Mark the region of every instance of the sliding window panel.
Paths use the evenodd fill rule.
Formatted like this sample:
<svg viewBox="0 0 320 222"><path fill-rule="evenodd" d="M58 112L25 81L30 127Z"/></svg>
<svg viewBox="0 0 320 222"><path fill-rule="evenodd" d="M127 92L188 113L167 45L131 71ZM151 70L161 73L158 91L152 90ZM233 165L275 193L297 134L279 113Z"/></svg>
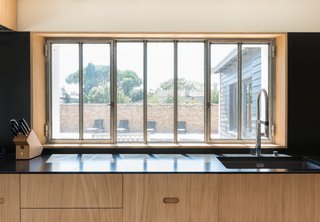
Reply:
<svg viewBox="0 0 320 222"><path fill-rule="evenodd" d="M83 119L83 139L110 140L110 44L106 43L87 43L83 45Z"/></svg>
<svg viewBox="0 0 320 222"><path fill-rule="evenodd" d="M51 139L79 139L79 48L78 44L53 44L51 46L51 85L51 126L52 128Z"/></svg>
<svg viewBox="0 0 320 222"><path fill-rule="evenodd" d="M242 98L241 104L242 110L241 114L242 130L242 139L254 139L256 132L257 106L256 108L257 97L261 89L265 89L268 93L269 84L269 44L243 44L242 47ZM261 100L261 113L262 120L265 120L265 99L262 95ZM266 127L261 127L261 132L264 133Z"/></svg>
<svg viewBox="0 0 320 222"><path fill-rule="evenodd" d="M211 44L211 56L210 79L211 79L210 86L210 110L211 128L210 139L238 139L238 77L239 72L238 63L239 59L238 52L238 44Z"/></svg>
<svg viewBox="0 0 320 222"><path fill-rule="evenodd" d="M204 142L204 67L204 43L196 43L190 42L188 43L178 43L178 84L177 82L178 90L178 121L177 125L178 137L178 142Z"/></svg>
<svg viewBox="0 0 320 222"><path fill-rule="evenodd" d="M174 138L174 44L171 42L155 42L147 44L147 113L148 125L147 129L148 139L147 137L148 142L173 142ZM154 127L151 126L153 122Z"/></svg>
<svg viewBox="0 0 320 222"><path fill-rule="evenodd" d="M144 138L143 124L144 119L143 114L143 105L144 95L143 90L144 62L144 51L142 42L118 42L117 45L117 142L143 142Z"/></svg>

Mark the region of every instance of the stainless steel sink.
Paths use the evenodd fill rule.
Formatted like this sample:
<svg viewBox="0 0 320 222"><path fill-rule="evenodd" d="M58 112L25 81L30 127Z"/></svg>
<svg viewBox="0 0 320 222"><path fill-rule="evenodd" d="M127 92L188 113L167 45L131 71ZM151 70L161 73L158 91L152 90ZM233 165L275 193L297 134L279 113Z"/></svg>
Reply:
<svg viewBox="0 0 320 222"><path fill-rule="evenodd" d="M223 156L221 157L217 157L220 162L227 168L237 169L259 169L263 168L272 169L276 169L299 170L305 170L320 169L320 166L311 161L306 160L302 158L290 157L273 157L269 156L265 157L245 156Z"/></svg>

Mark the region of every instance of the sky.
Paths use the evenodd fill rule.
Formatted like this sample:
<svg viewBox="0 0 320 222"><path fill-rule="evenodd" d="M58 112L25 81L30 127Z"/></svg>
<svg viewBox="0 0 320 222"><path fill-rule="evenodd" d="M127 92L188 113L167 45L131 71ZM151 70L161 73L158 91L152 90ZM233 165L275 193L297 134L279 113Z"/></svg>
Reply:
<svg viewBox="0 0 320 222"><path fill-rule="evenodd" d="M147 67L148 82L147 80L148 89L156 89L163 82L173 78L174 72L174 45L171 41L166 43L160 42L149 42L147 49ZM191 81L204 82L204 44L199 42L192 42L184 43L182 42L178 44L178 78L184 78ZM53 46L53 74L60 73L52 78L59 78L54 82L59 83L59 88L65 87L69 92L74 91L78 92L78 86L68 84L64 81L68 75L78 70L79 62L79 48L77 44L57 44ZM132 43L124 42L117 42L117 69L122 70L131 70L136 72L139 77L143 79L143 43L139 42ZM84 44L83 49L83 64L85 68L90 62L96 65L110 65L110 44ZM211 68L215 67L221 61L233 50L237 48L237 44L211 44Z"/></svg>
<svg viewBox="0 0 320 222"><path fill-rule="evenodd" d="M148 89L155 89L163 82L173 78L174 68L174 58L173 60L174 48L173 43L149 43L148 46L147 59L148 63ZM179 78L185 78L194 81L203 82L204 76L204 48L203 43L180 43L178 49L178 74ZM79 64L78 53L78 46L75 44L60 44L53 47L53 55L58 55L59 61L55 63L59 66L59 79L60 88L63 87L70 90L76 89L78 87L70 87L70 85L65 83L65 78L71 73L75 72L78 68ZM140 78L143 78L143 43L118 43L117 48L117 68L120 70L130 70L135 71ZM110 46L107 44L99 44L97 45L85 45L83 50L84 54L83 63L85 67L90 62L96 65L110 65ZM56 51L58 47L60 51Z"/></svg>

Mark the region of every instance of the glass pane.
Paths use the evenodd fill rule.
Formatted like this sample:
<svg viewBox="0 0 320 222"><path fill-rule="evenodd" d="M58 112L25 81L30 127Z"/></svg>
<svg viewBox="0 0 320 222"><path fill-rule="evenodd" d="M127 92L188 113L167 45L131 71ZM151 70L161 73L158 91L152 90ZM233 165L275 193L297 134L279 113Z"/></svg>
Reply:
<svg viewBox="0 0 320 222"><path fill-rule="evenodd" d="M84 130L83 139L95 139L110 140L110 44L83 44L83 115L83 132Z"/></svg>
<svg viewBox="0 0 320 222"><path fill-rule="evenodd" d="M180 142L189 141L191 142L198 141L204 142L204 43L178 43L178 141Z"/></svg>
<svg viewBox="0 0 320 222"><path fill-rule="evenodd" d="M51 94L52 96L52 139L79 139L79 48L77 44L52 44L51 53L52 90Z"/></svg>
<svg viewBox="0 0 320 222"><path fill-rule="evenodd" d="M238 88L238 52L236 44L211 44L211 93L211 135L211 139L237 139L238 135L237 136L238 102L238 96L237 92Z"/></svg>
<svg viewBox="0 0 320 222"><path fill-rule="evenodd" d="M143 69L143 43L117 43L117 103L117 141L132 141L143 142Z"/></svg>
<svg viewBox="0 0 320 222"><path fill-rule="evenodd" d="M148 95L147 102L148 102L147 117L149 122L148 135L148 141L173 141L173 131L174 127L173 123L174 115L174 107L173 103L174 91L173 83L174 73L174 47L173 43L148 43L147 47L147 84L148 88L147 91ZM156 127L152 127L153 124Z"/></svg>
<svg viewBox="0 0 320 222"><path fill-rule="evenodd" d="M269 68L268 45L266 44L247 44L242 46L242 114L242 139L254 139L256 134L256 116L257 112L256 102L257 96L262 88L268 90L268 71L269 73L268 66ZM262 95L261 100L261 119L265 120L264 97ZM263 134L265 128L261 127Z"/></svg>

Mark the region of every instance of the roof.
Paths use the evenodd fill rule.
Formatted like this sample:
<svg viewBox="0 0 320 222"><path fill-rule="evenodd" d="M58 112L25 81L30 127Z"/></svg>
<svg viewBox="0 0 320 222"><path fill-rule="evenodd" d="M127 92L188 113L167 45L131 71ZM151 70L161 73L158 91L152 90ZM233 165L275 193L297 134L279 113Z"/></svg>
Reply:
<svg viewBox="0 0 320 222"><path fill-rule="evenodd" d="M237 57L238 53L237 49L235 49L231 51L218 65L211 69L211 74L217 74L219 73L226 68L231 65L235 62L237 62ZM256 47L252 48L244 48L242 51L243 54L245 54L254 49L255 50L258 48Z"/></svg>

